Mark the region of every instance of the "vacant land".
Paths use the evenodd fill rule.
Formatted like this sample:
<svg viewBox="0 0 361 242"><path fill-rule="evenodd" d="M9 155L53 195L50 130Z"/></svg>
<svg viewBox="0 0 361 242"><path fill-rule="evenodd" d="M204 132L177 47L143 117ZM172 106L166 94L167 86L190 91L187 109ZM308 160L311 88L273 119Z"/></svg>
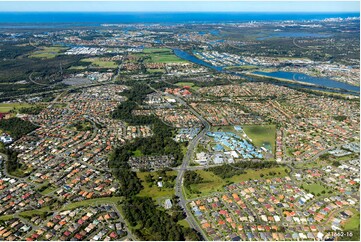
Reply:
<svg viewBox="0 0 361 242"><path fill-rule="evenodd" d="M186 62L186 61L178 57L171 52L167 51L162 51L164 52L153 52L146 55L146 56L150 57L146 59L146 62L151 63L179 63Z"/></svg>
<svg viewBox="0 0 361 242"><path fill-rule="evenodd" d="M60 55L62 51L66 50L68 48L63 47L55 46L51 47L43 47L39 50L35 50L31 55L29 55L30 58L34 58L49 59L55 58L56 56Z"/></svg>
<svg viewBox="0 0 361 242"><path fill-rule="evenodd" d="M121 197L105 197L101 198L90 199L82 201L67 204L62 207L61 210L71 210L80 207L97 205L104 204L116 204L124 198Z"/></svg>
<svg viewBox="0 0 361 242"><path fill-rule="evenodd" d="M25 108L25 107L27 108L32 106L32 105L25 103L0 103L0 113L5 113L9 112L13 110L15 111L21 108Z"/></svg>
<svg viewBox="0 0 361 242"><path fill-rule="evenodd" d="M246 126L242 126L242 127L244 131L251 140L252 138L252 143L258 147L262 146L266 148L271 148L271 149L274 154L275 150L276 129L276 125L244 125Z"/></svg>
<svg viewBox="0 0 361 242"><path fill-rule="evenodd" d="M86 66L72 66L68 69L71 70L83 70L87 68Z"/></svg>
<svg viewBox="0 0 361 242"><path fill-rule="evenodd" d="M265 179L277 177L285 177L288 173L284 170L288 169L284 167L273 167L275 168L270 168L255 170L245 170L245 174L238 175L225 179L223 179L213 173L213 172L201 170L196 171L203 179L203 183L193 184L191 186L192 190L196 192L192 193L185 188L186 194L188 199L195 198L201 196L205 196L215 192L224 192L223 187L229 184L236 183L243 181L258 179Z"/></svg>
<svg viewBox="0 0 361 242"><path fill-rule="evenodd" d="M343 227L346 231L359 230L360 228L360 212L355 209L350 209L350 211L352 211L354 213L351 218L348 219L343 226Z"/></svg>
<svg viewBox="0 0 361 242"><path fill-rule="evenodd" d="M319 195L327 193L330 191L328 188L323 185L315 183L311 184L304 183L303 186L304 189L309 192L316 195L320 194Z"/></svg>
<svg viewBox="0 0 361 242"><path fill-rule="evenodd" d="M184 219L183 220L179 220L178 223L179 224L182 226L186 228L189 228L190 227L188 222Z"/></svg>
<svg viewBox="0 0 361 242"><path fill-rule="evenodd" d="M104 68L109 69L116 68L119 66L113 61L107 61L100 58L87 58L80 60L83 62L87 62L91 63L92 68L93 67L100 68Z"/></svg>
<svg viewBox="0 0 361 242"><path fill-rule="evenodd" d="M168 188L164 187L160 188L157 186L157 182L156 182L158 178L159 177L157 172L137 172L137 175L140 180L141 178L141 182L143 186L143 188L138 195L139 196L146 196L151 197L155 199L163 197L171 197L174 195L174 181L171 182L173 186ZM150 183L146 182L146 176L148 175L150 174L154 177L154 182L150 184ZM167 171L166 173L168 177L171 176L175 176L177 175L176 171ZM164 181L163 184L164 186Z"/></svg>

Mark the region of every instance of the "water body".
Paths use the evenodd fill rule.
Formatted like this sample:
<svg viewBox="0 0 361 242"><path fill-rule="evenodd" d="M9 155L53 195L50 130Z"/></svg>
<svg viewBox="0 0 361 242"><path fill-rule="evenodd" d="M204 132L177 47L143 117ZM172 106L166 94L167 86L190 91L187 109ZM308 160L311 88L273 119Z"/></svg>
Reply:
<svg viewBox="0 0 361 242"><path fill-rule="evenodd" d="M256 39L259 40L263 40L267 39L280 37L289 38L299 38L306 37L323 38L330 37L333 35L329 34L309 33L305 32L276 32L278 33L273 33L268 36L264 37L260 37Z"/></svg>
<svg viewBox="0 0 361 242"><path fill-rule="evenodd" d="M347 90L349 91L360 92L360 87L355 86L342 82L337 81L327 78L323 78L310 76L302 73L290 72L279 71L273 72L263 72L255 71L257 72L253 72L253 73L266 76L271 77L281 78L290 80L303 82L330 88L334 88Z"/></svg>
<svg viewBox="0 0 361 242"><path fill-rule="evenodd" d="M17 24L17 27L22 27L18 24L29 23L34 24L67 23L75 25L79 25L79 23L145 23L143 24L156 23L170 24L177 23L205 23L234 22L265 21L272 21L293 20L297 21L308 20L318 20L326 18L335 18L339 17L343 18L350 17L359 17L359 13L220 13L194 12L190 13L180 12L163 12L159 13L139 12L117 12L108 13L102 12L0 12L0 23L8 23Z"/></svg>
<svg viewBox="0 0 361 242"><path fill-rule="evenodd" d="M313 77L300 73L290 72L276 72L272 73L260 72L253 72L256 74L265 75L265 76L282 78L311 84L313 85L307 85L300 83L277 82L273 82L274 84L283 86L287 86L293 88L303 88L312 90L325 91L355 95L359 95L360 91L359 87L340 82L326 78L319 78ZM208 67L216 71L230 74L239 76L249 81L260 81L255 78L246 75L241 73L224 70L223 67L218 67L199 59L185 51L178 49L173 49L174 53L179 57L188 61L204 66ZM279 73L275 75L274 73Z"/></svg>
<svg viewBox="0 0 361 242"><path fill-rule="evenodd" d="M185 51L178 49L173 49L175 55L176 55L181 58L197 64L208 67L217 71L222 72L223 70L223 68L221 67L213 66L213 65L198 58L193 55L192 55Z"/></svg>

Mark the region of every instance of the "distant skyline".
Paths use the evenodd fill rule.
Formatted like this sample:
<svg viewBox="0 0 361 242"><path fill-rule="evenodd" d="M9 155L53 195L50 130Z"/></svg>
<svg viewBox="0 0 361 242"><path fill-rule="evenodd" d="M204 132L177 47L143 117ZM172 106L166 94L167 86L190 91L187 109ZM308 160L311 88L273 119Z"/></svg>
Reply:
<svg viewBox="0 0 361 242"><path fill-rule="evenodd" d="M359 13L360 6L359 1L191 1L103 1L40 1L0 1L0 12L320 12L346 12Z"/></svg>

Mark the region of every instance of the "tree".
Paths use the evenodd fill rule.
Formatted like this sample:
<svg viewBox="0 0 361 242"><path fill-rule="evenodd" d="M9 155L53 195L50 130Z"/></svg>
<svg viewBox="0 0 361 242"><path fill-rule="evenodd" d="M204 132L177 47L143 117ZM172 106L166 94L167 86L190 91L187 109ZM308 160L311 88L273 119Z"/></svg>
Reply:
<svg viewBox="0 0 361 242"><path fill-rule="evenodd" d="M145 177L145 181L148 183L153 183L154 181L153 176L151 174L147 174Z"/></svg>

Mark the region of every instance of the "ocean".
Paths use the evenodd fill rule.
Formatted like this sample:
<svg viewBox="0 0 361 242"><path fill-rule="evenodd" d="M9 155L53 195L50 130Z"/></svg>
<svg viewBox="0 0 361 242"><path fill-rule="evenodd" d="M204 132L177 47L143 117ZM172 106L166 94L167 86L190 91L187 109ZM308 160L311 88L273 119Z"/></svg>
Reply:
<svg viewBox="0 0 361 242"><path fill-rule="evenodd" d="M156 23L168 24L181 23L209 23L230 22L269 21L296 20L297 21L318 20L328 18L334 18L359 17L361 13L248 13L212 13L198 12L184 13L180 12L172 13L171 12L167 13L163 12L159 13L145 13L135 12L137 13L123 12L109 12L105 13L101 12L0 12L0 24L34 24L57 23L83 24L122 23L126 24L137 23L143 23L147 24Z"/></svg>

